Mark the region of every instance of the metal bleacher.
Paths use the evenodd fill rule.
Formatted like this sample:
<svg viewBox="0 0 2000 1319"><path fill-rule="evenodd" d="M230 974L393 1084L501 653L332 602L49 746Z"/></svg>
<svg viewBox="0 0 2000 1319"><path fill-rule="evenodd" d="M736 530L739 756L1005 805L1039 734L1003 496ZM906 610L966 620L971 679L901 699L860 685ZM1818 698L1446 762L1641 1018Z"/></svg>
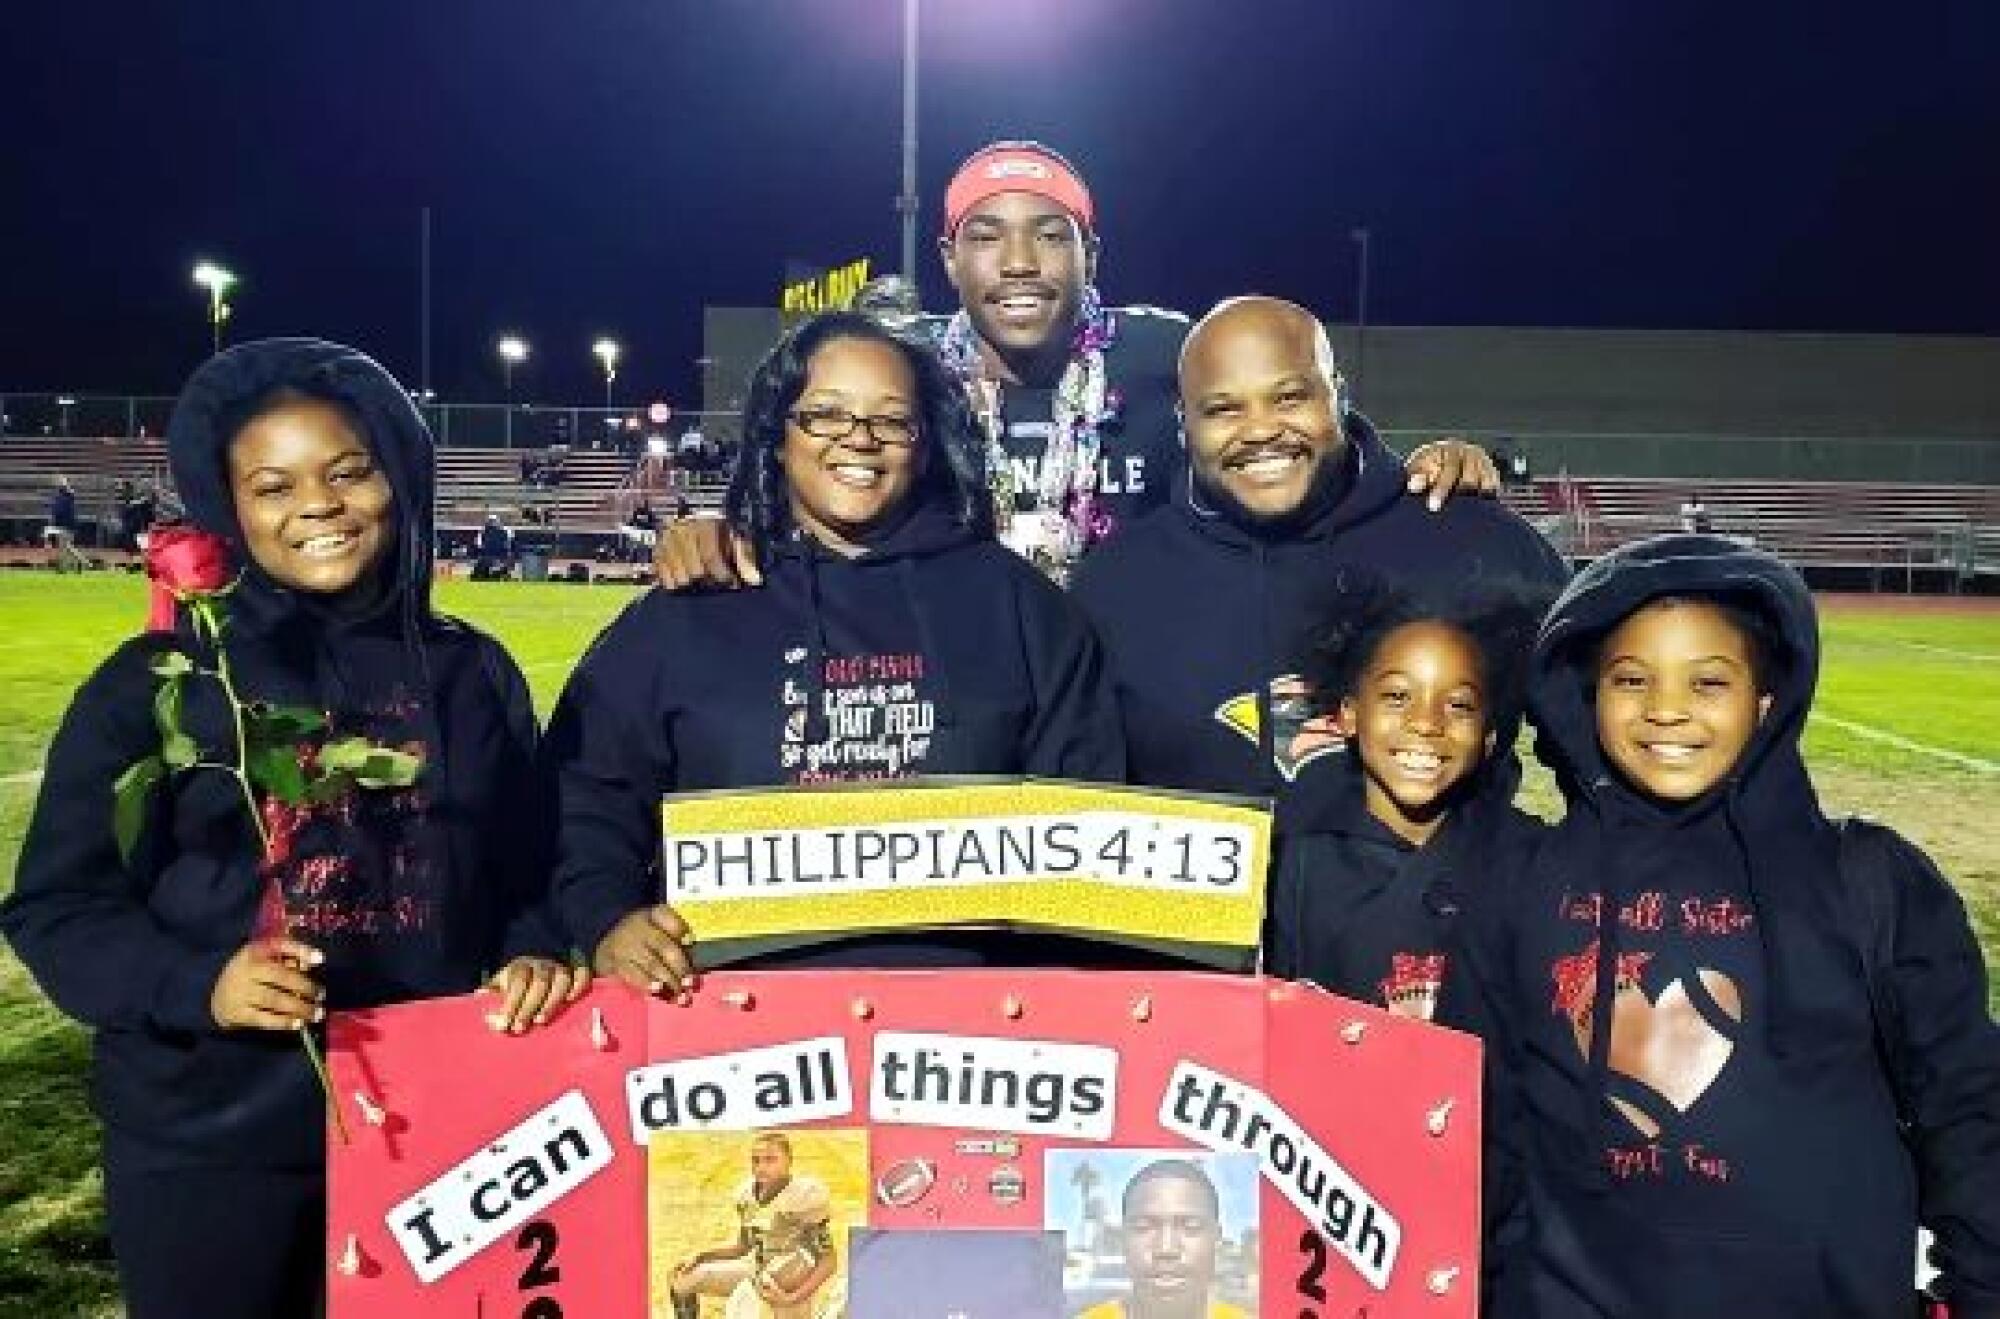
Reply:
<svg viewBox="0 0 2000 1319"><path fill-rule="evenodd" d="M1767 548L1822 581L1833 575L1846 587L1878 590L2000 588L2000 486L1774 479L1708 479L1562 475L1511 488L1505 498L1574 561L1590 560L1629 541L1682 528L1682 506L1698 498L1714 531ZM681 506L708 512L721 502L720 478L698 477L616 451L578 448L536 451L493 447L445 447L438 450L437 526L445 538L470 536L490 512L518 530L538 531L553 553L583 554L591 543L614 537L642 499L664 516ZM123 479L164 493L163 509L173 509L164 443L156 438L121 438L0 436L0 542L15 548L14 561L40 561L40 529L55 478L68 477L78 496L85 548L106 546L115 525L114 488ZM561 475L551 484L524 479L523 455L556 460Z"/></svg>
<svg viewBox="0 0 2000 1319"><path fill-rule="evenodd" d="M720 482L653 467L618 451L582 449L536 451L469 447L437 450L437 528L442 535L475 533L488 514L496 514L511 527L541 529L553 540L580 542L614 536L639 502L646 499L664 514L684 499L692 510L706 510L720 504ZM116 523L114 491L121 480L164 494L163 507L174 508L165 445L159 438L0 437L0 540L20 550L38 551L49 495L58 477L67 478L77 495L82 526L80 540L86 548L109 546ZM550 485L523 479L523 455L552 461L561 475Z"/></svg>
<svg viewBox="0 0 2000 1319"><path fill-rule="evenodd" d="M1714 533L1744 540L1778 555L1810 575L1842 574L1844 582L1873 589L1910 590L1924 584L1960 589L2000 575L2000 486L1756 479L1711 479L1564 476L1541 479L1507 493L1509 503L1546 533L1572 560L1590 560L1633 540L1683 528L1683 507L1698 500Z"/></svg>

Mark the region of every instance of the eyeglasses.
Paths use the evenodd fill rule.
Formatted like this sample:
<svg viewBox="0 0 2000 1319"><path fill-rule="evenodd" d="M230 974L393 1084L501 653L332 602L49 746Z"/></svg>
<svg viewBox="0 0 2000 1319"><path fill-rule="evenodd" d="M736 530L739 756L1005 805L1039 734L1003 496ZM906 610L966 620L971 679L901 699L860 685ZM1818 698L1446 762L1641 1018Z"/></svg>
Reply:
<svg viewBox="0 0 2000 1319"><path fill-rule="evenodd" d="M885 446L908 446L914 444L918 434L916 421L913 417L884 415L863 416L841 409L819 408L795 410L789 414L792 421L807 434L819 439L838 440L849 438L858 427L864 428L874 441Z"/></svg>

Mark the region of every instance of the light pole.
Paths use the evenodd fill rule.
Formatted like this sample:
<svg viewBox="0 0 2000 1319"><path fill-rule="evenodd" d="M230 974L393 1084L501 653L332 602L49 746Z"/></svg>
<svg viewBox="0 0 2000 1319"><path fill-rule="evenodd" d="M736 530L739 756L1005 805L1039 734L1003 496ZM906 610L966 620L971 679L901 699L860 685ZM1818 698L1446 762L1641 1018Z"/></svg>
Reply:
<svg viewBox="0 0 2000 1319"><path fill-rule="evenodd" d="M700 381L701 406L700 410L704 412L714 409L716 405L711 396L713 385L711 374L717 360L712 356L704 355L693 360L697 369Z"/></svg>
<svg viewBox="0 0 2000 1319"><path fill-rule="evenodd" d="M1356 356L1354 377L1349 396L1358 408L1360 400L1362 379L1365 368L1365 349L1367 326L1367 299L1370 269L1370 232L1365 226L1351 229L1350 236L1357 246Z"/></svg>
<svg viewBox="0 0 2000 1319"><path fill-rule="evenodd" d="M209 316L211 327L211 354L220 352L223 322L231 315L227 297L230 290L237 282L237 277L227 269L208 261L201 261L193 268L193 281L209 292Z"/></svg>
<svg viewBox="0 0 2000 1319"><path fill-rule="evenodd" d="M904 0L902 102L902 160L901 191L895 202L901 221L901 273L915 288L918 278L916 265L917 177L918 128L917 124L919 0Z"/></svg>
<svg viewBox="0 0 2000 1319"><path fill-rule="evenodd" d="M530 349L525 340L512 334L502 336L498 341L496 347L503 366L503 376L505 399L505 445L511 449L511 440L513 405L512 381L514 369L528 358Z"/></svg>
<svg viewBox="0 0 2000 1319"><path fill-rule="evenodd" d="M605 387L605 408L608 414L613 407L612 391L621 350L617 342L608 338L599 338L592 347L593 354L601 361L604 373Z"/></svg>

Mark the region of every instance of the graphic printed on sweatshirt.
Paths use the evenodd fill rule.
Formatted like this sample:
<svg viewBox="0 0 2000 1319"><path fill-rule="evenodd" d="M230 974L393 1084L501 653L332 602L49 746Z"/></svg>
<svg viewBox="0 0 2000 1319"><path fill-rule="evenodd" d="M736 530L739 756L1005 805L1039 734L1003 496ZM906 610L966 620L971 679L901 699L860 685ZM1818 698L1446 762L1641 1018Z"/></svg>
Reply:
<svg viewBox="0 0 2000 1319"><path fill-rule="evenodd" d="M420 935L436 925L440 880L434 860L421 843L431 801L421 785L388 790L350 791L331 801L293 806L267 797L260 807L272 843L262 871L275 876L283 889L291 933L310 942L367 941ZM409 729L418 707L409 696L401 694L342 722L333 735L358 735L424 759L426 750L420 741L394 739ZM298 754L303 764L317 752L307 745Z"/></svg>
<svg viewBox="0 0 2000 1319"><path fill-rule="evenodd" d="M1030 511L1040 506L1041 468L1054 427L1045 403L1038 415L1030 414L1007 418L1003 442L1015 496L1015 511ZM1141 452L1111 452L1117 442L1109 436L1100 451L1096 491L1099 496L1138 499L1146 495L1149 488L1148 456Z"/></svg>
<svg viewBox="0 0 2000 1319"><path fill-rule="evenodd" d="M1428 1022L1433 1019L1445 969L1445 954L1398 952L1392 955L1390 973L1378 985L1378 992L1385 1007L1394 1015Z"/></svg>
<svg viewBox="0 0 2000 1319"><path fill-rule="evenodd" d="M1286 782L1292 782L1309 764L1325 756L1344 753L1345 744L1334 713L1319 711L1312 686L1300 675L1285 674L1271 680L1269 702L1273 723L1273 763ZM1214 718L1255 745L1260 743L1261 719L1256 692L1246 692L1229 697L1215 708Z"/></svg>
<svg viewBox="0 0 2000 1319"><path fill-rule="evenodd" d="M1699 962L1682 973L1670 973L1657 950L1620 950L1615 971L1608 1067L1616 1092L1605 1097L1644 1142L1606 1150L1613 1174L1624 1179L1682 1171L1712 1181L1729 1180L1729 1158L1699 1141L1698 1103L1725 1073L1735 1053L1746 1011L1741 987L1729 974ZM1738 898L1677 897L1650 890L1620 905L1615 918L1621 928L1642 935L1672 934L1690 941L1743 937L1755 919ZM1593 1018L1600 945L1595 938L1578 953L1558 958L1551 967L1552 1013L1567 1019L1580 1058L1589 1059L1597 1025ZM1564 920L1598 926L1602 895L1563 894L1559 911Z"/></svg>
<svg viewBox="0 0 2000 1319"><path fill-rule="evenodd" d="M927 662L920 652L825 657L819 683L809 683L805 667L810 657L804 647L787 650L781 699L784 714L778 762L790 783L807 784L899 778L922 773L932 750L937 715L936 704L925 685Z"/></svg>

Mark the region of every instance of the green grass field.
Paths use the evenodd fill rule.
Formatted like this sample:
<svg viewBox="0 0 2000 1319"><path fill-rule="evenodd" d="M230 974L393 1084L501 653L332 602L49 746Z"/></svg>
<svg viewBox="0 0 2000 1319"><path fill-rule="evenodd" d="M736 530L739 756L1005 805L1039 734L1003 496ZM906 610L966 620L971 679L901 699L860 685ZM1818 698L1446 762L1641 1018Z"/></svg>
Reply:
<svg viewBox="0 0 2000 1319"><path fill-rule="evenodd" d="M1818 714L1807 738L1808 754L1830 810L1863 812L1893 825L1927 849L1961 885L1991 958L2000 948L2000 608L1897 610L1846 601L1829 603L1825 625L1827 655ZM12 955L0 950L0 1316L101 1316L120 1313L99 1220L96 1131L82 1094L87 1052L83 1033L51 1010ZM73 689L111 647L136 628L144 613L144 583L129 576L96 576L84 581L14 571L0 577L0 893L10 887L44 749ZM505 642L526 672L545 712L581 649L632 593L628 588L452 582L441 586L440 606L488 628ZM1545 782L1530 789L1545 804Z"/></svg>

